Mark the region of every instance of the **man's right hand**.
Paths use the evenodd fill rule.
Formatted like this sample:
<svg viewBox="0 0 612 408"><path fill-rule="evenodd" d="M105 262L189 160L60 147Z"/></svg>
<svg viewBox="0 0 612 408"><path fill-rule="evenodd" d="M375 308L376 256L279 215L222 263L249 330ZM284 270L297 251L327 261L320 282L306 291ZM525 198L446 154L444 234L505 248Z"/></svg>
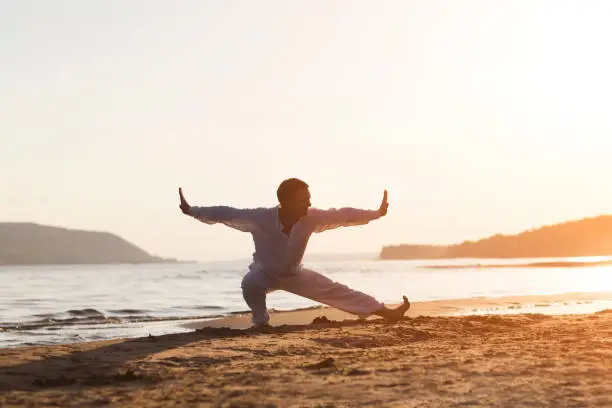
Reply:
<svg viewBox="0 0 612 408"><path fill-rule="evenodd" d="M190 206L183 195L182 188L179 187L179 191L180 203L179 207L184 214L189 215L190 215Z"/></svg>

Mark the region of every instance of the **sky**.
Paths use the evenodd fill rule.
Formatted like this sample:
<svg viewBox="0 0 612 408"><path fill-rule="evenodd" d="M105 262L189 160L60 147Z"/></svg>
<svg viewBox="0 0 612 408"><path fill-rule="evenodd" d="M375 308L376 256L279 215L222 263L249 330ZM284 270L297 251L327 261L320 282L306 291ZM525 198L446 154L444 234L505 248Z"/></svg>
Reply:
<svg viewBox="0 0 612 408"><path fill-rule="evenodd" d="M612 55L610 51L612 2L602 1L268 1L56 0L0 0L0 221L29 221L48 225L113 232L156 255L201 261L249 258L253 250L250 236L220 225L208 226L183 215L178 208L179 185L192 205L227 205L242 208L276 205L276 188L283 179L297 176L311 185L313 207L344 207L377 209L384 189L389 189L389 215L367 225L330 231L312 236L308 253L378 253L382 246L404 243L451 243L612 212L612 114Z"/></svg>

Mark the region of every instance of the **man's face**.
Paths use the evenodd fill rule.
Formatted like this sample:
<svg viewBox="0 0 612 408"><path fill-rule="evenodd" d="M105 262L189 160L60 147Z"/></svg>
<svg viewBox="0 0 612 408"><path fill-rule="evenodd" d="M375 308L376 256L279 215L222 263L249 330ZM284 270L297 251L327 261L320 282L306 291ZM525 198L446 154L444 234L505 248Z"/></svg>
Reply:
<svg viewBox="0 0 612 408"><path fill-rule="evenodd" d="M283 206L286 210L296 218L301 217L306 215L311 204L310 199L310 193L308 188L304 188L295 192L286 202Z"/></svg>

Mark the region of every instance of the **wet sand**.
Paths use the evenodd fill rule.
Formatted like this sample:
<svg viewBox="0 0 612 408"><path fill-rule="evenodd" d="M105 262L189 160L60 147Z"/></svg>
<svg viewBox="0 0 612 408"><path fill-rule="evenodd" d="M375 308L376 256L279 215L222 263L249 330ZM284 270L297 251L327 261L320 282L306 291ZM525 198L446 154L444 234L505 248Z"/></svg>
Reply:
<svg viewBox="0 0 612 408"><path fill-rule="evenodd" d="M564 294L519 296L508 296L493 298L486 297L418 302L412 302L410 310L406 313L406 317L431 316L451 316L465 314L494 313L512 313L526 311L546 314L550 306L557 304L564 304L563 313L568 314L574 314L583 313L587 305L596 302L612 302L612 292L585 293L577 292ZM284 325L304 325L308 324L318 317L323 315L332 320L339 320L356 319L352 315L335 309L327 308L313 308L303 310L271 313L271 324L275 326ZM242 314L224 318L208 320L194 321L182 325L191 329L199 329L207 327L225 327L235 329L245 329L251 327L250 314Z"/></svg>
<svg viewBox="0 0 612 408"><path fill-rule="evenodd" d="M0 406L108 406L326 407L380 406L385 407L453 407L476 406L597 407L612 406L612 309L586 314L561 315L529 314L472 316L443 316L439 315L485 306L576 300L579 295L586 300L597 300L610 294L573 294L569 295L488 299L473 299L415 304L407 318L394 324L384 323L377 319L362 321L337 319L340 312L324 309L275 314L273 322L280 326L261 331L215 327L204 327L192 332L155 337L49 346L24 347L0 350ZM237 316L222 321L206 322L214 326L238 326L246 316ZM304 325L300 322L314 317L324 322Z"/></svg>

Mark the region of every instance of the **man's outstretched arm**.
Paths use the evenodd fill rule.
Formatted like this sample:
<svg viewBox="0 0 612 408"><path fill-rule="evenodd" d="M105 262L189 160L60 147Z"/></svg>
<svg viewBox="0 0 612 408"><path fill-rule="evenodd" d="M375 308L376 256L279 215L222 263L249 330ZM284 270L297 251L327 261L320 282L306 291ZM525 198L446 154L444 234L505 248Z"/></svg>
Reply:
<svg viewBox="0 0 612 408"><path fill-rule="evenodd" d="M207 224L213 224L220 223L241 231L247 232L251 232L256 221L257 214L257 210L253 209L240 209L227 206L191 206L187 201L184 196L181 188L179 188L179 194L180 202L179 207L183 213Z"/></svg>
<svg viewBox="0 0 612 408"><path fill-rule="evenodd" d="M319 210L313 209L311 212L315 223L314 232L319 232L340 227L362 225L386 215L388 210L387 191L385 190L381 204L378 210L367 210L352 208L345 208L325 210Z"/></svg>

